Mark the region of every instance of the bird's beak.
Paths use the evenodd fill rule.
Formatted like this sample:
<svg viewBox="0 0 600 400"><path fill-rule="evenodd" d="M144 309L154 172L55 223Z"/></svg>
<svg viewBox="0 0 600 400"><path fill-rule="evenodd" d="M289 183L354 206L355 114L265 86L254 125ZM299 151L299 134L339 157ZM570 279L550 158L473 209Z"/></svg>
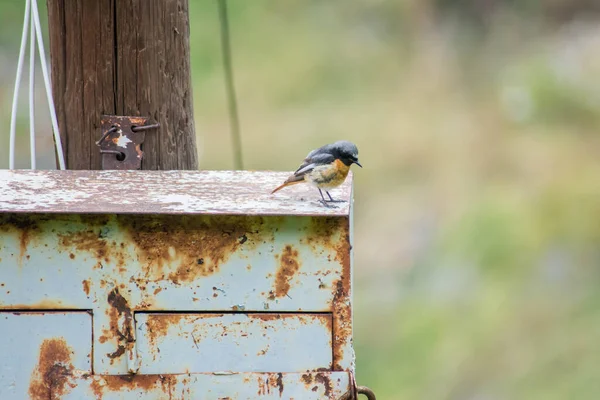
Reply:
<svg viewBox="0 0 600 400"><path fill-rule="evenodd" d="M355 164L362 168L362 166L358 161L354 161L354 165Z"/></svg>

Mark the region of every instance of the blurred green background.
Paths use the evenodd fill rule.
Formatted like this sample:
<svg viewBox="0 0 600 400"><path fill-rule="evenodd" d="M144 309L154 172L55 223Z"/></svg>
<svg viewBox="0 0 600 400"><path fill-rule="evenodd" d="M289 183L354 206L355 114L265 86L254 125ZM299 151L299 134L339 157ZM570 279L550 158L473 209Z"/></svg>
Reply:
<svg viewBox="0 0 600 400"><path fill-rule="evenodd" d="M404 0L320 1L232 0L229 5L245 164L248 169L293 170L311 148L342 138L356 142L364 169L355 169L355 338L358 383L371 387L382 400L427 399L600 399L600 3L596 0ZM221 61L218 14L215 1L190 0L191 38L196 127L202 169L232 169L233 162ZM0 168L7 168L9 118L24 1L4 0L0 4L0 143ZM38 168L54 168L50 127L40 84L38 92ZM19 167L28 167L26 85L24 81L19 126Z"/></svg>

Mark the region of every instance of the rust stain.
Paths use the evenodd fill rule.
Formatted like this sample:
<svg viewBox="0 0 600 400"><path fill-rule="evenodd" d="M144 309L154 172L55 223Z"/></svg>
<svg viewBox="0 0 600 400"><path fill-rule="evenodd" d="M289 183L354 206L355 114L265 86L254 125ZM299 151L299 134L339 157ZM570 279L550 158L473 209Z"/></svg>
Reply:
<svg viewBox="0 0 600 400"><path fill-rule="evenodd" d="M112 216L88 214L75 215L49 214L23 215L10 213L0 216L0 231L5 232L15 231L19 234L20 262L25 257L28 246L42 232L52 232L59 240L59 246L65 248L69 257L73 260L78 253L68 250L88 251L100 260L107 260L110 248L102 236L104 227L110 220ZM72 232L57 232L55 222L60 222L60 226L64 227L73 224L79 226L84 225L86 230L76 230ZM124 264L123 253L119 254L115 253L116 261L119 265ZM43 245L48 247L48 242Z"/></svg>
<svg viewBox="0 0 600 400"><path fill-rule="evenodd" d="M333 360L332 371L342 371L343 369L340 363L344 356L344 348L351 339L352 333L351 309L350 305L345 303L347 299L343 294L343 283L338 280L334 301L333 324L334 329L333 336Z"/></svg>
<svg viewBox="0 0 600 400"><path fill-rule="evenodd" d="M90 288L90 284L89 280L84 280L82 281L83 291L87 294L85 295L89 296Z"/></svg>
<svg viewBox="0 0 600 400"><path fill-rule="evenodd" d="M75 306L70 306L65 304L59 300L44 300L39 302L28 304L4 304L0 303L0 307L3 309L35 309L42 310L49 309L72 308L79 308Z"/></svg>
<svg viewBox="0 0 600 400"><path fill-rule="evenodd" d="M333 361L332 370L337 371L344 370L340 364L344 356L344 349L352 337L352 315L350 298L351 292L351 247L348 223L340 224L340 239L335 247L336 253L336 260L342 265L342 272L338 281L334 284L332 305L333 313L334 340L333 345Z"/></svg>
<svg viewBox="0 0 600 400"><path fill-rule="evenodd" d="M124 215L118 218L119 223L136 246L137 253L144 275L155 281L166 277L176 284L184 284L219 271L220 265L241 247L254 246L253 236L259 233L263 224L263 217L215 216L181 216L165 215L149 217Z"/></svg>
<svg viewBox="0 0 600 400"><path fill-rule="evenodd" d="M19 264L22 265L23 258L25 255L30 240L30 236L31 232L28 230L22 230L20 233L20 240L19 238L20 243L19 245L20 249L19 260Z"/></svg>
<svg viewBox="0 0 600 400"><path fill-rule="evenodd" d="M329 398L331 394L332 389L332 385L330 379L330 378L327 374L321 373L317 373L314 378L315 382L320 383L323 385L325 390L324 395L327 398Z"/></svg>
<svg viewBox="0 0 600 400"><path fill-rule="evenodd" d="M129 280L129 282L135 284L140 291L145 292L147 288L147 286L150 282L150 280L143 278L136 278L132 276Z"/></svg>
<svg viewBox="0 0 600 400"><path fill-rule="evenodd" d="M78 218L70 221L84 224L87 229L78 231L57 234L59 241L59 246L69 252L69 257L73 260L76 256L77 252L87 252L93 255L97 260L95 268L103 268L103 263L114 261L120 272L125 272L126 258L128 255L123 246L118 246L114 240L109 243L106 231L106 225L110 220L109 216L80 215ZM77 250L74 252L70 251L73 249Z"/></svg>
<svg viewBox="0 0 600 400"><path fill-rule="evenodd" d="M144 117L129 117L132 126L133 125L143 125L145 124L147 119Z"/></svg>
<svg viewBox="0 0 600 400"><path fill-rule="evenodd" d="M69 233L59 233L58 236L60 246L66 248L74 248L80 251L88 251L95 254L96 258L104 259L107 254L107 244L105 240L100 237L100 233L92 229L85 231L80 231Z"/></svg>
<svg viewBox="0 0 600 400"><path fill-rule="evenodd" d="M269 374L268 378L266 379L267 383L268 393L270 393L270 389L273 388L273 389L278 388L279 388L278 382L278 378L277 374Z"/></svg>
<svg viewBox="0 0 600 400"><path fill-rule="evenodd" d="M176 379L174 376L162 375L116 375L112 376L94 376L90 386L97 400L102 400L105 394L113 392L119 392L123 390L128 390L135 389L141 392L147 392L156 389L160 389L166 396L170 395L173 387L176 383Z"/></svg>
<svg viewBox="0 0 600 400"><path fill-rule="evenodd" d="M262 356L266 354L269 351L270 347L268 344L267 347L263 349L256 353L258 354L255 355L259 356Z"/></svg>
<svg viewBox="0 0 600 400"><path fill-rule="evenodd" d="M148 332L148 336L149 342L155 345L158 339L167 335L170 326L179 324L182 319L185 318L185 314L162 314L160 315L149 315L147 319L146 324Z"/></svg>
<svg viewBox="0 0 600 400"><path fill-rule="evenodd" d="M276 274L274 292L275 296L279 298L286 296L291 288L290 284L291 280L300 268L300 263L298 259L298 251L294 249L291 245L286 245L282 253L279 257L280 262L280 266Z"/></svg>
<svg viewBox="0 0 600 400"><path fill-rule="evenodd" d="M270 389L268 385L268 378L263 379L263 377L259 376L258 377L258 395L261 396L265 395L270 393Z"/></svg>
<svg viewBox="0 0 600 400"><path fill-rule="evenodd" d="M117 347L114 352L106 354L111 360L111 365L114 360L120 357L125 353L127 346L132 346L134 341L132 313L127 301L120 293L118 288L114 288L108 295L107 300L111 307L106 311L110 322L110 330L104 331L102 336L98 340L103 343L110 339L117 339Z"/></svg>
<svg viewBox="0 0 600 400"><path fill-rule="evenodd" d="M92 226L104 226L108 224L112 216L104 214L78 214L78 219L82 224Z"/></svg>
<svg viewBox="0 0 600 400"><path fill-rule="evenodd" d="M351 246L349 232L349 219L345 217L312 217L310 222L305 240L314 253L322 256L326 255L329 261L333 260L341 266L340 277L333 282L331 289L332 293L330 308L333 316L332 324L333 332L333 359L332 370L337 371L343 370L341 363L344 357L344 350L352 336L352 316L350 299L351 291ZM322 272L324 276L330 274L330 270Z"/></svg>
<svg viewBox="0 0 600 400"><path fill-rule="evenodd" d="M141 144L136 144L135 146L135 150L139 159L141 159L143 157L143 153L141 149Z"/></svg>
<svg viewBox="0 0 600 400"><path fill-rule="evenodd" d="M119 357L123 355L124 354L126 350L125 346L121 345L118 345L117 350L116 350L112 353L108 353L107 355L110 359L114 359Z"/></svg>
<svg viewBox="0 0 600 400"><path fill-rule="evenodd" d="M282 318L283 317L293 318L297 318L297 315L285 315L274 313L257 313L255 314L249 314L249 317L253 318L259 319L263 321L269 321L278 320Z"/></svg>
<svg viewBox="0 0 600 400"><path fill-rule="evenodd" d="M38 216L23 215L15 214L7 214L0 218L0 231L4 232L17 231L19 238L19 257L18 262L19 266L22 266L24 256L26 256L27 248L33 237L39 230L39 221L43 219Z"/></svg>
<svg viewBox="0 0 600 400"><path fill-rule="evenodd" d="M341 277L342 287L344 292L344 296L349 297L351 290L351 247L350 238L347 226L342 226L341 239L337 245L335 249L336 251L336 255L335 259L342 265L342 273Z"/></svg>
<svg viewBox="0 0 600 400"><path fill-rule="evenodd" d="M283 379L282 373L278 373L277 376L276 382L279 389L279 394L281 398L284 390Z"/></svg>
<svg viewBox="0 0 600 400"><path fill-rule="evenodd" d="M307 386L313 383L313 376L314 375L306 373L308 374L303 374L301 377L301 379L305 384Z"/></svg>
<svg viewBox="0 0 600 400"><path fill-rule="evenodd" d="M324 316L325 322L328 332L331 332L333 335L333 328L334 330L333 323L333 318L331 314Z"/></svg>
<svg viewBox="0 0 600 400"><path fill-rule="evenodd" d="M109 304L120 314L130 314L131 311L127 301L119 292L115 287L109 294L107 299Z"/></svg>
<svg viewBox="0 0 600 400"><path fill-rule="evenodd" d="M331 249L340 229L340 221L347 221L347 219L338 217L310 217L309 223L307 229L308 230L307 235L303 240L310 246L312 246L316 253L320 253L325 249Z"/></svg>
<svg viewBox="0 0 600 400"><path fill-rule="evenodd" d="M261 396L271 394L271 389L277 389L279 392L281 397L283 390L283 383L282 378L283 378L281 373L277 374L273 373L265 376L258 376L258 395Z"/></svg>
<svg viewBox="0 0 600 400"><path fill-rule="evenodd" d="M28 392L31 400L40 400L60 398L76 385L69 382L74 368L71 362L72 350L66 343L65 338L53 338L44 340L40 348L38 363L33 373Z"/></svg>

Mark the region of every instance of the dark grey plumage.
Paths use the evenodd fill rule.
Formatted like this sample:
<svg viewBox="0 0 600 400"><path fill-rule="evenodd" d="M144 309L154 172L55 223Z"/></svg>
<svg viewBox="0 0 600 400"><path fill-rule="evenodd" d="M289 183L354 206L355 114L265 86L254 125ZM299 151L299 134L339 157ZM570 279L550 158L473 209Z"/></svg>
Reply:
<svg viewBox="0 0 600 400"><path fill-rule="evenodd" d="M303 175L309 172L317 166L331 163L336 159L340 159L344 164L350 166L353 162L360 166L358 162L358 150L356 145L348 141L338 141L334 143L325 145L317 149L311 151L304 160L300 167L295 171L294 175L299 176Z"/></svg>
<svg viewBox="0 0 600 400"><path fill-rule="evenodd" d="M317 187L321 195L323 205L326 201L321 190L325 190L331 202L335 201L327 190L338 186L345 180L351 165L356 164L362 167L358 160L358 150L356 145L348 141L338 141L334 143L325 145L310 152L296 171L292 175L288 177L284 183L272 191L272 194L287 186L307 181Z"/></svg>

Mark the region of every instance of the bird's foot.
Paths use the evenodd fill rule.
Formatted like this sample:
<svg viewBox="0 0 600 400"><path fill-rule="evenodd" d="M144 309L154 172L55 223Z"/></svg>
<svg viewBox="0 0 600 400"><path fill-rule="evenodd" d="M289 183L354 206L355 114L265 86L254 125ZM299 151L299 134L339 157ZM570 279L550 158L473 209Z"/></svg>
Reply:
<svg viewBox="0 0 600 400"><path fill-rule="evenodd" d="M325 200L321 192L321 195L323 199L324 200L333 203L341 203L346 201L344 200L334 200L329 192L330 191L326 191L326 193L329 198L329 200Z"/></svg>
<svg viewBox="0 0 600 400"><path fill-rule="evenodd" d="M338 208L332 204L330 204L331 202L323 200L318 200L320 204L321 203L324 206L328 208Z"/></svg>

